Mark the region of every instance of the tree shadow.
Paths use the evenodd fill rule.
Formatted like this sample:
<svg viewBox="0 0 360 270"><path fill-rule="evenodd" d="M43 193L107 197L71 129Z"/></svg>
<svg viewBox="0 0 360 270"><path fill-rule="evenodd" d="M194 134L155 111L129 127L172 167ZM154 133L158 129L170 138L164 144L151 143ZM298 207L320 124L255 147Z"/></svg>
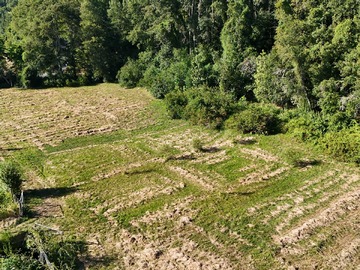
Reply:
<svg viewBox="0 0 360 270"><path fill-rule="evenodd" d="M20 151L24 149L25 148L20 147L16 147L2 148L0 146L0 152L11 152Z"/></svg>
<svg viewBox="0 0 360 270"><path fill-rule="evenodd" d="M167 158L166 158L165 162L167 162L173 160L195 160L196 158L193 153L189 153L191 154L187 154L176 156L171 156Z"/></svg>
<svg viewBox="0 0 360 270"><path fill-rule="evenodd" d="M299 159L301 160L296 160L293 162L294 166L300 168L304 168L310 166L315 166L323 164L321 160L313 160L303 159Z"/></svg>
<svg viewBox="0 0 360 270"><path fill-rule="evenodd" d="M27 197L40 199L47 198L55 198L65 196L73 193L79 190L75 187L56 187L58 188L54 188L34 189L29 189L25 191L24 192L25 199Z"/></svg>
<svg viewBox="0 0 360 270"><path fill-rule="evenodd" d="M115 257L107 256L92 256L88 255L80 259L81 260L84 268L78 268L81 269L90 269L100 267L98 268L109 267L114 261L115 263L116 259Z"/></svg>
<svg viewBox="0 0 360 270"><path fill-rule="evenodd" d="M55 201L54 202L40 203L36 200L41 200L45 199L62 197L73 193L77 191L78 189L74 187L59 187L57 188L31 189L24 191L25 204L24 209L24 216L29 218L42 217L52 217L63 216L64 213L61 205Z"/></svg>
<svg viewBox="0 0 360 270"><path fill-rule="evenodd" d="M247 138L245 138L234 140L235 145L236 144L247 145L252 145L256 143L257 141L257 140L251 137Z"/></svg>
<svg viewBox="0 0 360 270"><path fill-rule="evenodd" d="M202 147L201 150L201 152L210 153L215 153L221 151L221 149L217 147Z"/></svg>

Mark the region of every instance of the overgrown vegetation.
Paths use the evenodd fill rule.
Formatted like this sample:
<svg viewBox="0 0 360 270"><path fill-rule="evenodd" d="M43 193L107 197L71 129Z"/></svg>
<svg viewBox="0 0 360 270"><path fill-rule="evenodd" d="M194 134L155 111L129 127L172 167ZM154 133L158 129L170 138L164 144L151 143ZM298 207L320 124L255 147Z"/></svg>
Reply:
<svg viewBox="0 0 360 270"><path fill-rule="evenodd" d="M143 0L130 1L88 0L59 2L54 0L38 1L15 0L0 2L0 64L1 85L26 87L71 86L118 80L121 85L126 87L145 86L157 98L167 97L168 110L173 118L188 119L195 123L219 129L230 116L229 126L246 133L275 133L279 131L276 113L270 110L271 106L250 105L244 110L236 110L236 104L243 99L250 103L257 102L272 104L284 109L297 109L303 112L291 121L289 130L306 141L310 140L319 145L327 132L339 132L359 123L360 107L359 73L359 54L360 20L357 12L360 7L358 1L348 0L340 4L337 0L321 1L306 0L301 2L277 0L265 1L226 0L165 1ZM33 16L41 11L44 16Z"/></svg>
<svg viewBox="0 0 360 270"><path fill-rule="evenodd" d="M64 239L46 231L38 231L32 230L30 231L25 231L15 232L5 231L0 234L0 265L1 269L8 270L12 269L27 270L63 269L65 270L78 269L82 267L82 265L78 258L79 254L85 251L84 243L70 239Z"/></svg>
<svg viewBox="0 0 360 270"><path fill-rule="evenodd" d="M13 196L19 196L20 193L23 180L22 178L22 174L18 166L13 162L7 161L8 162L4 162L0 163L0 181L2 181L7 187Z"/></svg>

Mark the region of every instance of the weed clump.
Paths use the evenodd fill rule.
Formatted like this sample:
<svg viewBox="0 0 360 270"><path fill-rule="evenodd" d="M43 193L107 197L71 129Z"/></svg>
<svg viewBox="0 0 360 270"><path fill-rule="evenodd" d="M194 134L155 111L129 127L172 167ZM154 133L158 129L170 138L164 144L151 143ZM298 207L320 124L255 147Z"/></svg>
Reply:
<svg viewBox="0 0 360 270"><path fill-rule="evenodd" d="M12 195L16 196L20 194L23 180L21 171L20 170L17 165L13 162L3 162L0 166L0 181L2 181L9 189L12 194Z"/></svg>
<svg viewBox="0 0 360 270"><path fill-rule="evenodd" d="M204 144L202 140L198 138L197 138L193 140L192 144L194 149L199 152L203 152L204 150Z"/></svg>
<svg viewBox="0 0 360 270"><path fill-rule="evenodd" d="M280 110L274 106L261 104L250 104L243 110L233 115L226 121L225 126L228 128L235 129L242 133L259 134L275 134L281 132L281 122L279 118Z"/></svg>

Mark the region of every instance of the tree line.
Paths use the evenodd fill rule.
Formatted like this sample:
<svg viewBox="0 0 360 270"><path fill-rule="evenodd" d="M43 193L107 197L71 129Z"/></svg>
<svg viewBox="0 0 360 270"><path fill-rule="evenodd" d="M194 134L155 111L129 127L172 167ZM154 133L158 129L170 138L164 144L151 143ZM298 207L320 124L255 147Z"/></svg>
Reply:
<svg viewBox="0 0 360 270"><path fill-rule="evenodd" d="M173 117L185 118L222 128L226 119L242 110L245 101L268 103L284 109L299 109L289 119L294 121L288 128L305 140L313 138L323 138L325 133L336 132L357 126L360 119L360 42L360 2L356 0L185 0L21 0L1 0L0 5L0 49L1 57L0 73L2 86L40 87L90 84L105 81L117 81L125 87L145 86L158 98L166 98L169 110Z"/></svg>

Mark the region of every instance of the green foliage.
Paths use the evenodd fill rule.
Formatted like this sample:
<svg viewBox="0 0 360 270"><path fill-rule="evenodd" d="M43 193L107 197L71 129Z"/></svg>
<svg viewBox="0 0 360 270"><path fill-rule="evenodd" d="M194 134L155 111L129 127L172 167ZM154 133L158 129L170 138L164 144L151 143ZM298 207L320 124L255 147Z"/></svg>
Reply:
<svg viewBox="0 0 360 270"><path fill-rule="evenodd" d="M44 270L45 268L38 260L30 258L26 256L18 255L12 255L6 258L0 258L0 265L1 269L6 270L14 270L12 269L21 270Z"/></svg>
<svg viewBox="0 0 360 270"><path fill-rule="evenodd" d="M163 98L172 91L177 90L182 90L191 85L190 78L190 67L191 65L189 57L184 50L172 50L165 46L156 56L144 73L144 76L140 83L147 86L152 94L157 98Z"/></svg>
<svg viewBox="0 0 360 270"><path fill-rule="evenodd" d="M270 105L262 104L258 104L254 103L249 105L243 110L233 115L229 118L226 123L226 127L235 129L243 133L260 134L275 134L281 132L281 122L279 116L280 111L277 107Z"/></svg>
<svg viewBox="0 0 360 270"><path fill-rule="evenodd" d="M185 117L185 108L188 102L188 101L187 97L185 93L181 91L172 91L165 96L165 100L164 100L166 105L167 111L169 115L172 119L180 119Z"/></svg>
<svg viewBox="0 0 360 270"><path fill-rule="evenodd" d="M7 185L1 181L0 184L0 220L8 217L16 215L18 207L18 206L16 202L14 202L13 196Z"/></svg>
<svg viewBox="0 0 360 270"><path fill-rule="evenodd" d="M197 139L194 139L192 143L193 147L195 150L200 152L204 151L204 142L199 138L195 138Z"/></svg>
<svg viewBox="0 0 360 270"><path fill-rule="evenodd" d="M314 88L314 92L316 92L319 98L318 104L322 111L322 113L331 115L339 111L340 105L339 89L340 85L339 84L334 78L330 78L329 80L323 80L318 86Z"/></svg>
<svg viewBox="0 0 360 270"><path fill-rule="evenodd" d="M13 162L4 162L0 164L0 181L1 181L6 184L9 189L13 195L19 195L21 190L22 183L23 181L22 174L18 166Z"/></svg>
<svg viewBox="0 0 360 270"><path fill-rule="evenodd" d="M122 60L119 56L122 50L126 50L126 47L120 36L112 24L108 15L109 1L105 0L84 0L80 2L80 24L81 42L80 49L77 53L81 60L81 64L85 69L87 74L91 75L94 81L98 81L111 82L115 80L115 77L119 67L122 63Z"/></svg>
<svg viewBox="0 0 360 270"><path fill-rule="evenodd" d="M357 124L347 129L344 129L340 131L336 132L330 132L326 133L324 137L320 141L320 146L328 153L338 159L342 161L348 162L352 162L360 164L360 128Z"/></svg>
<svg viewBox="0 0 360 270"><path fill-rule="evenodd" d="M233 92L238 98L245 96L252 99L253 77L256 69L255 65L254 56L262 51L270 51L273 44L273 39L276 22L273 15L274 5L274 1L265 1L255 4L251 1L242 0L238 1L233 1L228 2L228 18L221 32L221 38L223 50L220 73L220 85L222 89Z"/></svg>
<svg viewBox="0 0 360 270"><path fill-rule="evenodd" d="M287 69L282 68L276 55L274 51L269 54L265 54L264 52L257 57L256 64L257 67L256 72L254 75L255 83L254 93L258 101L268 103L272 103L282 107L291 107L295 97L293 91L294 90L289 79L289 75L286 70Z"/></svg>
<svg viewBox="0 0 360 270"><path fill-rule="evenodd" d="M79 269L82 265L78 257L79 254L84 253L85 249L85 245L81 242L76 241L71 239L64 241L57 241L49 242L47 245L49 256L49 260L59 269L69 270L74 269Z"/></svg>
<svg viewBox="0 0 360 270"><path fill-rule="evenodd" d="M218 57L215 52L211 50L208 46L199 46L196 50L194 55L191 61L191 81L193 86L197 86L206 85L211 87L215 87L218 83L218 78L219 74L215 67L216 62L218 61Z"/></svg>
<svg viewBox="0 0 360 270"><path fill-rule="evenodd" d="M124 87L131 88L132 88L136 87L138 83L141 79L143 77L144 69L143 65L141 65L140 61L136 61L131 59L128 59L128 60L124 66L119 70L117 77L120 85Z"/></svg>
<svg viewBox="0 0 360 270"><path fill-rule="evenodd" d="M85 251L85 246L83 242L75 240L71 238L67 239L60 239L46 232L40 231L22 231L13 233L7 232L0 234L0 253L5 257L0 259L0 265L1 269L40 270L48 269L48 265L42 264L39 260L39 253L44 251L47 256L54 269L65 269L63 270L79 269L83 266L77 256Z"/></svg>
<svg viewBox="0 0 360 270"><path fill-rule="evenodd" d="M33 68L29 66L27 66L22 69L20 80L21 86L25 88L36 88L41 86L42 85L42 81L39 77L36 70Z"/></svg>
<svg viewBox="0 0 360 270"><path fill-rule="evenodd" d="M11 194L5 190L0 190L0 204L2 207L7 205L11 203L12 201Z"/></svg>
<svg viewBox="0 0 360 270"><path fill-rule="evenodd" d="M15 59L14 63L17 69L22 72L22 85L26 87L34 85L33 78L35 74L36 79L43 78L46 84L62 85L66 76L75 76L75 54L78 35L79 6L74 1L64 1L60 2L51 0L43 1L33 1L29 2L20 0L18 4L12 11L12 19L7 31L7 48L20 47L22 58L19 62ZM37 15L42 13L42 17ZM23 71L26 68L30 69Z"/></svg>
<svg viewBox="0 0 360 270"><path fill-rule="evenodd" d="M192 88L185 92L188 101L185 107L184 112L184 117L194 123L204 125L209 127L218 129L222 127L224 122L236 109L236 104L232 95L216 88L202 87L197 88Z"/></svg>
<svg viewBox="0 0 360 270"><path fill-rule="evenodd" d="M322 115L310 112L301 112L298 116L290 120L286 125L287 131L295 137L303 141L310 141L315 142L325 134L328 128L327 122Z"/></svg>
<svg viewBox="0 0 360 270"><path fill-rule="evenodd" d="M199 124L218 129L222 127L225 120L237 109L237 105L232 95L216 88L212 88L204 86L200 87L188 89L184 92L180 91L175 91L166 95L165 102L167 110L170 116L175 119L180 119L180 118L189 120L194 123Z"/></svg>

